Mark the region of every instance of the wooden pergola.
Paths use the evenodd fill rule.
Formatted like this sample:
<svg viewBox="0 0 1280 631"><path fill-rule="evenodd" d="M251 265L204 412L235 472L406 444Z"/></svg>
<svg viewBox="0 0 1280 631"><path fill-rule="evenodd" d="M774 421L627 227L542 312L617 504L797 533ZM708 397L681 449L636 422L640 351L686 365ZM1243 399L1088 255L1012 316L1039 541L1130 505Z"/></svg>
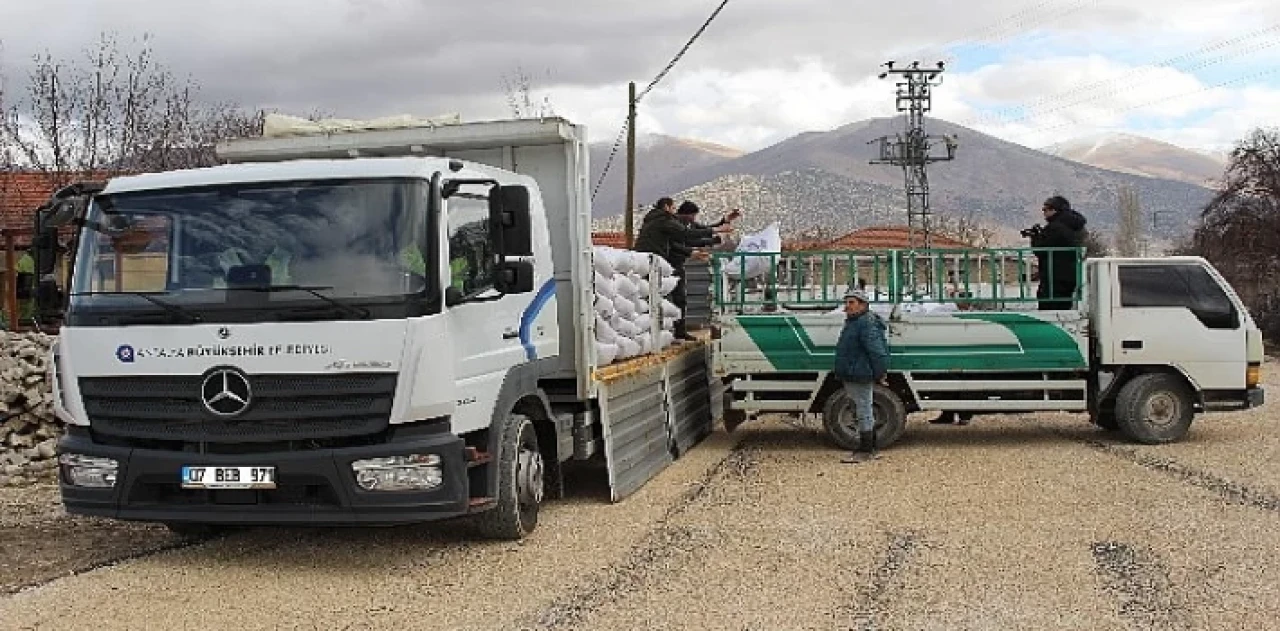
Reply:
<svg viewBox="0 0 1280 631"><path fill-rule="evenodd" d="M17 262L18 258L17 241L19 237L27 237L29 242L34 235L34 228L1 228L0 233L4 246L5 276L3 301L4 311L8 320L7 325L9 330L14 331L19 330L18 296L17 289Z"/></svg>

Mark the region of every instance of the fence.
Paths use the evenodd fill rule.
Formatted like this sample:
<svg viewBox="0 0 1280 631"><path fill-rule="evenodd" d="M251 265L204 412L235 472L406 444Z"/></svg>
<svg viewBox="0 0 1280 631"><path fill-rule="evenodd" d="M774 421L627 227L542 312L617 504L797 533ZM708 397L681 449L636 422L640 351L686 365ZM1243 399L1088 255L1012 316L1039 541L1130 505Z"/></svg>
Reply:
<svg viewBox="0 0 1280 631"><path fill-rule="evenodd" d="M774 310L779 308L802 310L838 307L849 287L863 288L872 303L952 303L967 309L998 310L1035 307L1043 302L1078 304L1082 291L1084 248L988 248L982 249L873 250L767 253L737 252L713 254L712 292L714 308L726 311ZM1073 291L1057 296L1051 283L1046 283L1041 291L1035 284L1039 277L1057 278L1063 267L1078 280Z"/></svg>

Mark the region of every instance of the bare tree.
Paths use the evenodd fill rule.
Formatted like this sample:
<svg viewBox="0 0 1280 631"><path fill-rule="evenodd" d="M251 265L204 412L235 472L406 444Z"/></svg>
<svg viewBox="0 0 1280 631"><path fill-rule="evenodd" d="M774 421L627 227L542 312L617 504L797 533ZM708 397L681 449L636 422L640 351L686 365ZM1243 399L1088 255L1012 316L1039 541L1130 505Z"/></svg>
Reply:
<svg viewBox="0 0 1280 631"><path fill-rule="evenodd" d="M996 237L996 230L989 225L982 222L971 212L936 214L931 217L931 229L934 234L946 237L976 248L989 248Z"/></svg>
<svg viewBox="0 0 1280 631"><path fill-rule="evenodd" d="M521 66L517 66L512 75L504 74L502 78L503 87L512 116L516 118L541 118L555 116L555 111L551 104L549 96L544 95L539 102L533 94L533 79Z"/></svg>
<svg viewBox="0 0 1280 631"><path fill-rule="evenodd" d="M1092 229L1086 228L1082 244L1085 249L1085 257L1090 258L1105 257L1111 255L1111 250L1104 238Z"/></svg>
<svg viewBox="0 0 1280 631"><path fill-rule="evenodd" d="M1114 240L1114 248L1116 255L1124 257L1136 257L1142 254L1145 236L1143 228L1142 211L1139 198L1137 193L1131 186L1125 186L1118 191L1118 225Z"/></svg>
<svg viewBox="0 0 1280 631"><path fill-rule="evenodd" d="M1258 129L1239 142L1231 154L1222 186L1201 214L1200 222L1193 235L1193 251L1211 261L1239 293L1269 338L1280 335L1280 205L1280 129Z"/></svg>
<svg viewBox="0 0 1280 631"><path fill-rule="evenodd" d="M53 186L91 173L159 170L211 165L216 162L212 149L217 140L232 135L245 135L260 129L262 112L247 112L230 103L208 103L199 98L199 87L190 79L180 79L156 61L150 37L145 35L131 50L123 50L113 35L105 34L79 58L60 59L47 52L34 57L26 99L0 101L0 153L10 152L27 167L46 173Z"/></svg>

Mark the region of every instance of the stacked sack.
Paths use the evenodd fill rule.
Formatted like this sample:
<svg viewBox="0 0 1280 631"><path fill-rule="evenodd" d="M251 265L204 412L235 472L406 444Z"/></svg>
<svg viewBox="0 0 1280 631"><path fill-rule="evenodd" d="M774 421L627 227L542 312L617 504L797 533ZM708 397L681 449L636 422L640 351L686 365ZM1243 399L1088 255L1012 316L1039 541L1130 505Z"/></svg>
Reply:
<svg viewBox="0 0 1280 631"><path fill-rule="evenodd" d="M679 284L672 267L660 257L644 253L597 245L593 249L596 350L599 366L665 349L675 342L674 324L682 315L680 310L666 298ZM649 280L653 264L657 265L661 285L656 292L662 301L656 306L649 304L652 293ZM659 319L661 328L655 341L652 327L655 318Z"/></svg>

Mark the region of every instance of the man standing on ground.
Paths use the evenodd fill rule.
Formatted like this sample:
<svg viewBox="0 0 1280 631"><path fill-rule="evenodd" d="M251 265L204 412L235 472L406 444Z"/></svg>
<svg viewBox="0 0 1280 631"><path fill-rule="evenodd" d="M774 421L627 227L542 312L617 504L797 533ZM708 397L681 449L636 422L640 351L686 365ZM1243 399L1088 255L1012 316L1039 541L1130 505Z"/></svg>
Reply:
<svg viewBox="0 0 1280 631"><path fill-rule="evenodd" d="M860 463L879 458L876 445L873 405L875 383L886 383L889 357L885 326L878 315L869 311L869 301L864 291L853 289L845 294L846 319L837 344L834 371L846 392L853 408L859 432L859 448L841 461L847 463Z"/></svg>
<svg viewBox="0 0 1280 631"><path fill-rule="evenodd" d="M655 204L654 208L645 215L634 247L636 251L658 254L672 266L679 282L668 298L681 312L681 318L676 321L674 334L677 339L692 341L693 337L688 334L685 324L684 313L687 306L687 297L684 280L685 274L683 266L694 247L702 247L713 243L717 233L729 232L732 228L728 225L712 228L689 228L677 217L674 200L664 196Z"/></svg>

